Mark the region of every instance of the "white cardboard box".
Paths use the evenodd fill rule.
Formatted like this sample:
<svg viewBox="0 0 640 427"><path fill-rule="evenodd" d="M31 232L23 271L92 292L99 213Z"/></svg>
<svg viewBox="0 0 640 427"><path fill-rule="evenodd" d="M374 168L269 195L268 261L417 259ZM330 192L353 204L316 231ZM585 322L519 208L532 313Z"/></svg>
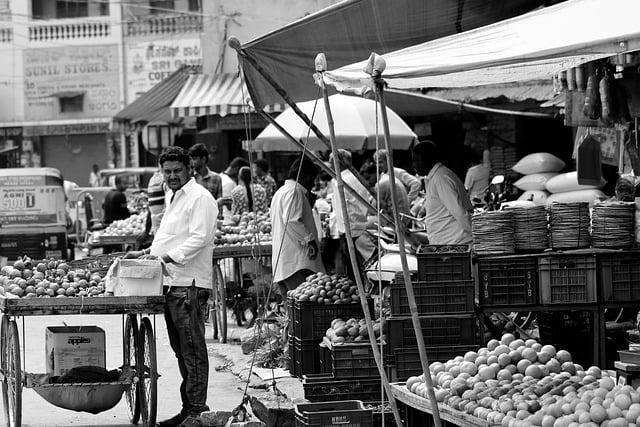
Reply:
<svg viewBox="0 0 640 427"><path fill-rule="evenodd" d="M46 329L45 346L46 352L46 372L51 375L59 376L64 374L72 368L82 366L95 366L106 368L105 334L104 330L96 326L48 326Z"/></svg>
<svg viewBox="0 0 640 427"><path fill-rule="evenodd" d="M116 272L117 282L113 291L115 296L149 296L162 295L162 286L163 280L162 265L159 260L137 259L125 259L121 260Z"/></svg>

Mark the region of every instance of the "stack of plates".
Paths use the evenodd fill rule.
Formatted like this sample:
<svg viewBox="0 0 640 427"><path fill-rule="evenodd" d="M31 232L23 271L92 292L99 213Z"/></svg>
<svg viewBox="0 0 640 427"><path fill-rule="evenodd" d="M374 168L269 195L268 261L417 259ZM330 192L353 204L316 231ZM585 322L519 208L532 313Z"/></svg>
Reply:
<svg viewBox="0 0 640 427"><path fill-rule="evenodd" d="M507 209L513 213L515 229L515 243L517 251L542 251L548 248L548 224L546 208L543 206L536 206L534 207L517 207Z"/></svg>
<svg viewBox="0 0 640 427"><path fill-rule="evenodd" d="M612 202L610 203L601 203L594 206L591 216L592 224L592 239L593 247L600 248L623 248L633 246L635 239L635 229L634 225L635 213L635 203Z"/></svg>
<svg viewBox="0 0 640 427"><path fill-rule="evenodd" d="M475 252L481 255L515 253L515 238L514 233L515 229L513 212L509 211L491 211L475 214L472 218L472 228Z"/></svg>
<svg viewBox="0 0 640 427"><path fill-rule="evenodd" d="M590 243L589 225L590 221L589 208L589 203L578 202L580 203L553 203L549 209L549 235L550 245L552 249L572 249L588 247Z"/></svg>

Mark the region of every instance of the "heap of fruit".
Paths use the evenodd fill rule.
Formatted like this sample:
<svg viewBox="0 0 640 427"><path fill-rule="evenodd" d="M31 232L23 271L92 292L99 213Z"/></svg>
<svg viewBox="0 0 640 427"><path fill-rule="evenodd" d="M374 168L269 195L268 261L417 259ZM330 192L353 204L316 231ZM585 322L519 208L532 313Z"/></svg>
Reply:
<svg viewBox="0 0 640 427"><path fill-rule="evenodd" d="M127 195L127 207L130 212L138 213L145 212L148 207L148 194L144 191L138 191Z"/></svg>
<svg viewBox="0 0 640 427"><path fill-rule="evenodd" d="M345 321L339 318L333 320L331 323L331 327L327 329L325 336L332 344L332 345L355 342L369 342L369 336L366 324L365 319L356 320L354 317ZM380 339L382 329L380 319L379 319L374 322L373 328L376 338Z"/></svg>
<svg viewBox="0 0 640 427"><path fill-rule="evenodd" d="M251 212L241 215L234 215L230 218L223 221L218 221L218 229L215 233L214 245L250 245L258 241L262 243L266 243L271 241L271 222L268 213L256 213Z"/></svg>
<svg viewBox="0 0 640 427"><path fill-rule="evenodd" d="M356 303L360 301L355 283L346 276L336 275L328 275L325 273L319 272L306 277L306 281L299 285L296 289L292 290L287 293L288 297L303 302L308 301L320 304L341 304Z"/></svg>
<svg viewBox="0 0 640 427"><path fill-rule="evenodd" d="M127 218L122 220L117 220L110 224L102 233L103 236L138 236L144 232L147 218L147 213L146 211L140 214L134 214Z"/></svg>
<svg viewBox="0 0 640 427"><path fill-rule="evenodd" d="M7 266L0 268L0 295L10 298L58 297L93 296L102 296L105 288L103 279L99 274L83 269L71 269L68 264L62 261L51 260L34 263L30 258L20 258L11 266Z"/></svg>
<svg viewBox="0 0 640 427"><path fill-rule="evenodd" d="M636 390L629 386L615 385L614 379L596 367L591 367L586 370L580 365L573 362L569 351L557 350L551 345L542 346L534 340L524 341L506 333L501 341L493 340L477 352L469 352L445 363L435 362L429 366L435 390L436 400L454 408L504 427L547 427L640 426L640 389ZM410 391L428 399L424 375L407 379L406 386Z"/></svg>

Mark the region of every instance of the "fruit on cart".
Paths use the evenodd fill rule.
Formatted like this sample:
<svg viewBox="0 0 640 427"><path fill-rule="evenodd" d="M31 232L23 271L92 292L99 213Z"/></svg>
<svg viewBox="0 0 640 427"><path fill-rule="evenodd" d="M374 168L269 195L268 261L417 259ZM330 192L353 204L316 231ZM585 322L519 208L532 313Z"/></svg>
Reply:
<svg viewBox="0 0 640 427"><path fill-rule="evenodd" d="M288 291L287 296L302 302L308 301L320 304L341 304L356 303L360 301L355 283L347 277L342 275L328 275L325 273L319 272L314 274L307 276L305 281L294 290Z"/></svg>
<svg viewBox="0 0 640 427"><path fill-rule="evenodd" d="M134 214L127 218L122 220L117 220L112 223L103 231L102 236L136 236L142 234L145 229L147 218L147 213L146 211L140 214Z"/></svg>
<svg viewBox="0 0 640 427"><path fill-rule="evenodd" d="M553 346L543 346L532 340L523 343L510 334L506 334L501 341L492 340L477 352L468 352L444 363L434 362L429 366L437 401L474 416L505 427L546 427L621 426L640 425L640 390L627 385L617 385L610 373L594 366L585 370L581 365L573 363L569 352L562 350L557 351ZM412 393L428 398L423 375L408 378L406 386ZM510 363L499 369L506 359L504 355L508 355ZM535 350L536 358L532 356L531 350ZM507 354L509 348L514 349Z"/></svg>
<svg viewBox="0 0 640 427"><path fill-rule="evenodd" d="M357 320L353 318L346 320L338 318L331 321L331 327L327 329L325 336L333 345L345 343L358 342L369 342L369 336L367 326L364 318ZM379 339L384 338L381 334L382 329L380 319L376 319L373 326L375 337Z"/></svg>
<svg viewBox="0 0 640 427"><path fill-rule="evenodd" d="M103 278L98 274L82 268L71 269L67 263L51 259L36 264L36 272L26 268L21 271L15 267L16 263L12 266L8 265L0 269L0 294L9 298L60 297L72 297L77 296L86 297L103 295L105 287ZM20 266L31 265L31 260L28 264L23 257L18 264Z"/></svg>
<svg viewBox="0 0 640 427"><path fill-rule="evenodd" d="M214 245L246 245L255 244L256 242L265 243L271 242L271 221L268 213L256 213L250 212L242 215L234 215L224 221L218 221L218 229L215 233Z"/></svg>

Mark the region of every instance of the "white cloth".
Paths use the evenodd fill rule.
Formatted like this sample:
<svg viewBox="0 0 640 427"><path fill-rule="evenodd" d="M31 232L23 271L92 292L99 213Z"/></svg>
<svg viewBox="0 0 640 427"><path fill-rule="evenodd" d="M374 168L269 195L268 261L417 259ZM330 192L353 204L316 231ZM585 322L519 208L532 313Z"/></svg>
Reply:
<svg viewBox="0 0 640 427"><path fill-rule="evenodd" d="M272 226L272 266L274 283L288 278L299 270L306 269L316 272L325 271L319 252L314 259L309 259L307 252L307 246L311 241L315 241L319 249L319 243L311 206L307 196L307 190L293 180L288 179L281 188L277 190L272 199L270 211Z"/></svg>
<svg viewBox="0 0 640 427"><path fill-rule="evenodd" d="M416 176L412 175L405 170L394 166L394 173L396 181L401 182L405 188L409 199L409 202L413 202L419 195L421 188L420 180ZM388 177L387 173L381 175L381 178Z"/></svg>
<svg viewBox="0 0 640 427"><path fill-rule="evenodd" d="M436 245L445 244L470 244L472 239L470 213L473 209L462 183L456 174L441 163L437 163L431 170L427 176L426 181L426 225L429 242Z"/></svg>
<svg viewBox="0 0 640 427"><path fill-rule="evenodd" d="M368 206L360 201L353 193L345 188L345 200L351 228L352 237L357 238L366 231L367 221ZM332 178L331 182L332 190L332 203L333 211L331 215L336 218L330 219L330 223L335 225L335 229L331 230L333 237L338 237L342 234L345 234L345 223L336 180ZM363 197L375 205L375 201L364 186L352 172L348 170L343 170L341 174L345 186L349 186L356 191Z"/></svg>
<svg viewBox="0 0 640 427"><path fill-rule="evenodd" d="M90 174L89 179L89 186L92 187L100 187L101 185L101 180L96 173L92 171Z"/></svg>
<svg viewBox="0 0 640 427"><path fill-rule="evenodd" d="M490 166L483 164L479 164L469 168L466 174L464 185L467 190L468 190L470 199L477 197L483 201L486 192L489 186L490 170Z"/></svg>
<svg viewBox="0 0 640 427"><path fill-rule="evenodd" d="M235 181L224 172L223 171L220 175L222 183L222 196L225 197L231 197L231 193L235 187L237 185Z"/></svg>
<svg viewBox="0 0 640 427"><path fill-rule="evenodd" d="M194 280L197 287L206 288L212 288L212 258L214 235L218 213L217 203L209 191L197 183L192 177L184 186L175 192L175 196L171 202L173 191L167 190L165 197L165 211L150 250L151 255L162 256L166 254L176 262L167 265L168 270L172 277L165 279L166 286L190 286Z"/></svg>

